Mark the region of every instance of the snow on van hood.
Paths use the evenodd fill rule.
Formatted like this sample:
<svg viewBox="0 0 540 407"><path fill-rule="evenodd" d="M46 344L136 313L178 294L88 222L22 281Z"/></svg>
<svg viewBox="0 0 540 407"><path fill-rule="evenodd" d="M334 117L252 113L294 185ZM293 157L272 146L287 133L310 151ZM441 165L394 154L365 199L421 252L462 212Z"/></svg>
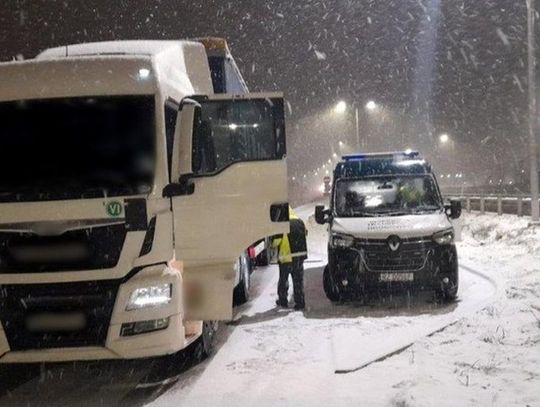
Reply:
<svg viewBox="0 0 540 407"><path fill-rule="evenodd" d="M396 235L402 238L420 237L429 236L436 232L450 228L452 225L445 213L437 213L435 214L414 215L381 217L343 218L334 218L331 228L332 232L346 234L361 238L385 239L391 235Z"/></svg>

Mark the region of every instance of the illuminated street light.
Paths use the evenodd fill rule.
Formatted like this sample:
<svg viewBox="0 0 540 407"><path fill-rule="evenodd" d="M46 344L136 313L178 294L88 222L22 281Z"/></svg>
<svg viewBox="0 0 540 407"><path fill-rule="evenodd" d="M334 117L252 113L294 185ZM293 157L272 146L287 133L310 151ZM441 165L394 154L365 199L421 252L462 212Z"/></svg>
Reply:
<svg viewBox="0 0 540 407"><path fill-rule="evenodd" d="M369 100L366 105L366 109L370 110L371 111L375 110L377 108L377 104L372 100Z"/></svg>
<svg viewBox="0 0 540 407"><path fill-rule="evenodd" d="M345 101L339 101L336 105L334 109L335 113L339 114L343 114L346 111L347 105Z"/></svg>
<svg viewBox="0 0 540 407"><path fill-rule="evenodd" d="M445 134L441 134L439 138L440 142L444 144L448 142L450 139L448 135L449 134L443 133Z"/></svg>

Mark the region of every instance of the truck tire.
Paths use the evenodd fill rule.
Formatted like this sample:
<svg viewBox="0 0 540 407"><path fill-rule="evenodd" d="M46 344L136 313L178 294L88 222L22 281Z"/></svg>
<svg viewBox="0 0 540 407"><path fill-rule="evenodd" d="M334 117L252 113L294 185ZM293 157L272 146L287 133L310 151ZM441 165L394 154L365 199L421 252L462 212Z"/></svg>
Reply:
<svg viewBox="0 0 540 407"><path fill-rule="evenodd" d="M204 360L212 354L214 350L214 340L217 329L217 321L203 321L203 327L201 337L197 339L196 354L198 360Z"/></svg>
<svg viewBox="0 0 540 407"><path fill-rule="evenodd" d="M337 288L334 284L331 277L328 265L324 268L323 277L323 287L326 295L329 300L333 302L336 302L340 301L340 296L339 292Z"/></svg>
<svg viewBox="0 0 540 407"><path fill-rule="evenodd" d="M234 288L233 297L233 305L240 305L245 303L249 300L250 296L251 276L251 266L250 262L246 257L242 256L240 262L240 280L238 285Z"/></svg>

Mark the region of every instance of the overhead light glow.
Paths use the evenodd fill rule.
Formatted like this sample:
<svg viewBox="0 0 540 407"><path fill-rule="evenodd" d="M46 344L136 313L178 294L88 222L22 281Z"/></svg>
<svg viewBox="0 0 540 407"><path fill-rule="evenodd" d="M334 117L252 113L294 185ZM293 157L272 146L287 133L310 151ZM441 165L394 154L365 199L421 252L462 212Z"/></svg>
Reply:
<svg viewBox="0 0 540 407"><path fill-rule="evenodd" d="M141 68L138 74L140 79L147 79L150 75L150 70L146 68Z"/></svg>
<svg viewBox="0 0 540 407"><path fill-rule="evenodd" d="M377 108L377 104L373 101L372 100L368 101L366 105L366 109L370 110L371 111L376 109Z"/></svg>
<svg viewBox="0 0 540 407"><path fill-rule="evenodd" d="M335 113L341 114L345 112L347 107L347 105L345 101L339 101L334 108Z"/></svg>
<svg viewBox="0 0 540 407"><path fill-rule="evenodd" d="M441 134L439 138L440 142L443 143L443 144L448 142L449 141L449 137L448 134L444 133L445 134Z"/></svg>

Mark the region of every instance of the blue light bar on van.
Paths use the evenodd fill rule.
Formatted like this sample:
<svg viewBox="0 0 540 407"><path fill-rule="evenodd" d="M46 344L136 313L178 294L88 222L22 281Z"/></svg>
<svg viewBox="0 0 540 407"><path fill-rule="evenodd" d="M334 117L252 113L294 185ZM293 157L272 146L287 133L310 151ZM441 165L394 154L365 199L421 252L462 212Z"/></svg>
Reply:
<svg viewBox="0 0 540 407"><path fill-rule="evenodd" d="M419 151L402 151L400 152L389 152L371 153L357 154L343 155L342 158L345 161L356 161L365 159L376 158L384 158L393 159L396 157L402 157L413 158L419 156Z"/></svg>

